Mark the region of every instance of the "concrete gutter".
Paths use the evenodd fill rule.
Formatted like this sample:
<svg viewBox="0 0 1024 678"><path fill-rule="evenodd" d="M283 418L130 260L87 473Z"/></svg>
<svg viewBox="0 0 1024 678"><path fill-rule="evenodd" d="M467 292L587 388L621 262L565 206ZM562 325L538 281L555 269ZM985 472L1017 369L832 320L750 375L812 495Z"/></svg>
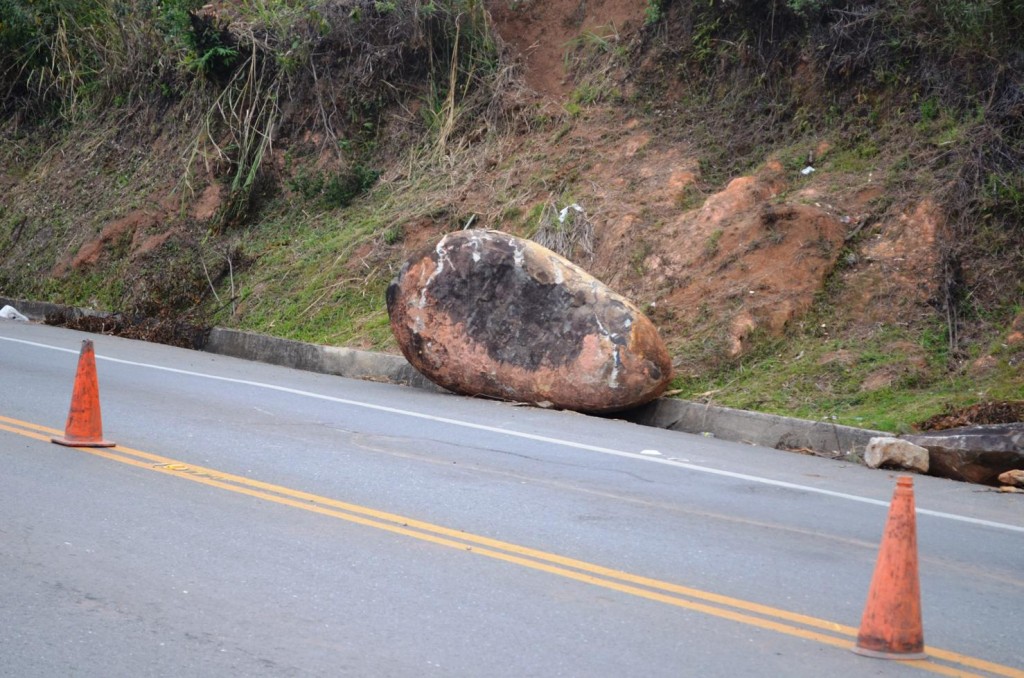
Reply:
<svg viewBox="0 0 1024 678"><path fill-rule="evenodd" d="M893 434L821 422L787 417L674 399L658 399L648 405L612 416L646 426L711 436L725 440L780 449L787 449L838 457L861 457L870 438ZM317 345L232 329L218 327L212 329L202 351L331 375L411 386L440 392L444 391L417 371L401 356L337 347ZM98 311L65 307L53 304L0 297L0 306L11 305L31 320L42 321L49 315L66 314L77 317L110 315Z"/></svg>

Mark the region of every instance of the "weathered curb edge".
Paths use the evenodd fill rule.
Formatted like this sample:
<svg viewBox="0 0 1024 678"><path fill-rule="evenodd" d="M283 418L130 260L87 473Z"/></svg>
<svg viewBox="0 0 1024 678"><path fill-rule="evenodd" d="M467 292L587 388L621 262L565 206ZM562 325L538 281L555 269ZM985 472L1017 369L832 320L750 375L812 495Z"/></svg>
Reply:
<svg viewBox="0 0 1024 678"><path fill-rule="evenodd" d="M428 389L440 392L444 390L418 372L403 358L399 356L345 348L317 345L227 328L215 327L211 331L202 350L208 352L314 372L352 378L393 383Z"/></svg>
<svg viewBox="0 0 1024 678"><path fill-rule="evenodd" d="M889 437L894 434L823 422L807 420L675 399L659 399L649 404L617 416L642 425L691 433L708 434L721 439L780 449L814 452L846 457L853 455L862 458L865 447L872 437Z"/></svg>
<svg viewBox="0 0 1024 678"><path fill-rule="evenodd" d="M111 314L90 309L68 307L47 302L41 302L19 299L8 298L0 296L0 307L10 305L32 321L43 321L49 315L55 315L65 313L72 314L77 317L106 316Z"/></svg>
<svg viewBox="0 0 1024 678"><path fill-rule="evenodd" d="M674 399L659 399L642 407L611 416L646 426L697 434L707 434L725 440L780 449L805 450L837 456L861 456L870 438L893 434L833 424L761 413ZM444 392L418 372L402 356L311 344L233 329L217 327L212 329L202 351L342 377L385 382ZM53 304L0 297L0 306L10 304L32 320L44 320L47 315L70 312L82 316L105 314L87 309L74 309Z"/></svg>

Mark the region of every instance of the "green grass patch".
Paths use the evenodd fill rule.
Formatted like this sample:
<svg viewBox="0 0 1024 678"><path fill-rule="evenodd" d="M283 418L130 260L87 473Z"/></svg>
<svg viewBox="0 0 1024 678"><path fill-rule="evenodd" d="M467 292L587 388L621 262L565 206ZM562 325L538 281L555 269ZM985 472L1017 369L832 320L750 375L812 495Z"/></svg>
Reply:
<svg viewBox="0 0 1024 678"><path fill-rule="evenodd" d="M345 345L387 350L395 348L386 311L385 291L395 272L395 249L402 242L402 223L433 213L438 208L423 198L446 180L440 173L423 170L413 178L396 184L378 186L356 203L310 215L299 206L280 202L265 220L245 233L239 245L256 264L236 277L237 297L233 315L217 320L240 328L301 341L330 345Z"/></svg>
<svg viewBox="0 0 1024 678"><path fill-rule="evenodd" d="M1021 378L1013 365L1014 355L995 355L999 365L982 375L971 375L968 370L948 371L947 347L941 328L935 327L916 332L901 328L885 327L865 339L827 339L811 332L782 339L760 338L751 354L734 362L724 361L708 376L683 376L676 379L672 388L680 389L679 398L703 400L730 407L832 422L859 427L901 433L910 431L913 425L951 406L960 407L991 399L1019 399L1022 387ZM682 349L681 354L710 359L724 348L705 339Z"/></svg>
<svg viewBox="0 0 1024 678"><path fill-rule="evenodd" d="M60 278L47 278L44 285L39 291L41 298L55 300L69 306L91 308L107 311L120 311L124 297L123 271L112 271L89 269L82 272L73 271Z"/></svg>
<svg viewBox="0 0 1024 678"><path fill-rule="evenodd" d="M364 267L352 261L358 250L375 248L379 234L387 232L388 225L371 209L349 209L340 214L321 214L308 218L290 211L265 223L242 244L247 252L258 259L259 266L239 278L239 318L235 321L241 328L302 341L333 345L358 343L381 348L391 342L383 298L391 273L383 266Z"/></svg>

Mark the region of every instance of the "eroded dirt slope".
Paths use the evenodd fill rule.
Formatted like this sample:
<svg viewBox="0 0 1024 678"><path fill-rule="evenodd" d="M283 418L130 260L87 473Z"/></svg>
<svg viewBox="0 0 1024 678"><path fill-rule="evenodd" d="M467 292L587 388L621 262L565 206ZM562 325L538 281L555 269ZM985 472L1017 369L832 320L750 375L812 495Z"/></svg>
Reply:
<svg viewBox="0 0 1024 678"><path fill-rule="evenodd" d="M7 190L6 213L19 219L4 245L10 261L25 255L56 298L66 294L66 281L95 283L98 291L75 289L76 300L149 312L211 311L217 322L295 336L331 342L338 326L383 326L383 287L408 255L456 227L495 228L534 238L579 264L644 309L665 338L680 376L707 374L754 351L763 339L809 330L823 341L844 340L815 358L820 371L804 401L832 395L837 383L852 374L854 392L869 392L926 380L933 367L921 343L896 332L880 349L890 357L878 368L853 369L866 362L853 345L886 327L912 328L943 321L937 316L938 238L946 218L931 195L895 192L884 158L853 163L835 160L836 138L808 136L738 176L712 180L702 148L673 122L675 100L641 106L638 52L647 3L636 0L490 0L490 16L516 74L504 85L516 111L504 125L470 124L445 147L411 154L424 130L425 97L407 100L390 113L371 160L381 170L380 182L350 210L326 208L309 197L302 181L337 169L339 141L315 129L283 128L272 150L273 188L252 222L225 228L220 219L228 168L211 161L183 173L196 121L180 110L138 111L100 133L75 133L47 148L7 148L0 186ZM1006 334L1000 359L983 356L967 369L983 373L1003 361L1024 361L1024 337L1017 330ZM394 351L390 336L355 330L346 344ZM285 300L291 280L317 275L305 297ZM372 213L377 230L341 238L358 227ZM289 307L291 326L267 309ZM359 295L358 313L337 308ZM118 279L114 297L101 282ZM338 242L317 250L310 241ZM317 108L295 119L317 119ZM31 232L17 223L44 224Z"/></svg>
<svg viewBox="0 0 1024 678"><path fill-rule="evenodd" d="M936 265L935 236L942 217L926 197L878 220L877 205L889 196L873 173L833 175L819 170L809 174L773 159L752 175L733 178L721 191L703 194L697 151L685 142L665 140L656 121L629 116L626 107L598 104L566 119L555 131L520 139L508 170L475 176L483 186L503 185L525 205L549 204L559 211L571 204L582 207L590 233L571 241L564 251L646 309L674 348L700 336L727 357L743 354L748 337L762 333L778 335L805 315L831 274L845 277L843 301L852 322L865 328L903 313L908 321L928 311ZM522 61L525 81L551 105L564 107L572 101L575 82L565 66L575 38L587 30L622 36L643 22L644 3L615 1L582 4L569 0L511 6L503 2L491 3L497 30ZM809 141L806 155L820 165L829 159L830 139ZM468 198L479 193L468 186L466 208L489 214L495 206ZM860 248L846 248L868 225L872 234ZM633 86L628 76L613 74L610 79L624 91ZM700 370L680 356L677 368ZM622 33L607 31L608 26L622 27Z"/></svg>

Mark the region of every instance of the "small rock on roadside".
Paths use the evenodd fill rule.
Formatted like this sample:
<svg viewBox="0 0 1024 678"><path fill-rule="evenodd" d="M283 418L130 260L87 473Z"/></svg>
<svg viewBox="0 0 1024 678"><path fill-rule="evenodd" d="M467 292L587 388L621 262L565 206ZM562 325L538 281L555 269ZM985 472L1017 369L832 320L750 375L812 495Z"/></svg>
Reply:
<svg viewBox="0 0 1024 678"><path fill-rule="evenodd" d="M895 438L885 437L875 437L870 439L865 451L864 460L866 465L871 468L879 468L883 465L917 471L921 473L927 473L929 468L929 453L927 449L906 441Z"/></svg>
<svg viewBox="0 0 1024 678"><path fill-rule="evenodd" d="M1018 469L1014 469L1005 472L999 475L998 479L1003 485L1020 487L1024 487L1024 470Z"/></svg>

